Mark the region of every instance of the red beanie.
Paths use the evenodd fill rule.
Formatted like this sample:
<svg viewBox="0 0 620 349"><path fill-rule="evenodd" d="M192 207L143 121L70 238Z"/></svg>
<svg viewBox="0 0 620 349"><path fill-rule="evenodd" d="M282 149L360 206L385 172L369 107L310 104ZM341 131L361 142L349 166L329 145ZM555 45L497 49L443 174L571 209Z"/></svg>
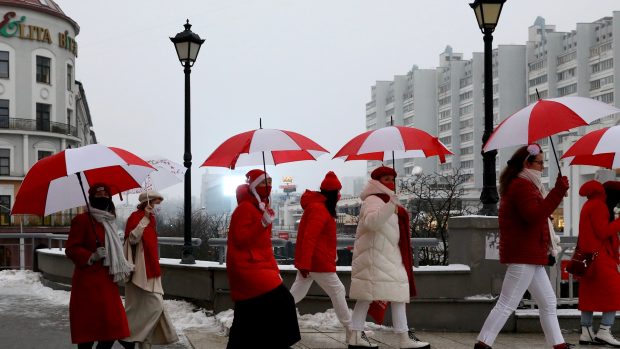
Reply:
<svg viewBox="0 0 620 349"><path fill-rule="evenodd" d="M108 196L112 196L111 195L110 187L106 184L102 183L96 183L92 185L91 185L88 191L88 193L90 197L94 197L97 192L102 191L106 192Z"/></svg>
<svg viewBox="0 0 620 349"><path fill-rule="evenodd" d="M372 171L371 176L372 179L377 180L384 176L392 176L396 177L397 175L396 171L392 168L391 167L381 166Z"/></svg>
<svg viewBox="0 0 620 349"><path fill-rule="evenodd" d="M256 180L257 178L265 173L263 170L257 169L253 169L246 173L246 181L249 185L250 184Z"/></svg>
<svg viewBox="0 0 620 349"><path fill-rule="evenodd" d="M320 189L324 191L335 191L339 190L343 187L342 186L338 178L334 172L330 170L326 175L320 186Z"/></svg>

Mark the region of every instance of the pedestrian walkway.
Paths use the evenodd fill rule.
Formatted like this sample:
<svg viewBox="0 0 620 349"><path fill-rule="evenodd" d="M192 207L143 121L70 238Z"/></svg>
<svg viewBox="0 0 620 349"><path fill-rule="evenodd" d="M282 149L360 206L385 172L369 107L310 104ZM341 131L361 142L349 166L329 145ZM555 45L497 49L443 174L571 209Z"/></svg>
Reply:
<svg viewBox="0 0 620 349"><path fill-rule="evenodd" d="M477 334L473 333L419 332L415 334L422 340L430 342L432 349L469 349L473 348ZM316 348L331 349L348 348L345 343L344 332L333 332L319 331L312 329L302 329L302 340L292 347L296 349L312 349ZM551 349L546 343L542 333L521 334L511 333L501 333L495 343L493 349ZM187 329L184 334L194 349L226 349L227 336ZM394 349L398 348L396 337L393 333L381 331L370 335L371 340L378 344L380 349ZM578 334L574 333L564 334L566 341L574 344L578 343ZM258 342L256 347L267 347Z"/></svg>

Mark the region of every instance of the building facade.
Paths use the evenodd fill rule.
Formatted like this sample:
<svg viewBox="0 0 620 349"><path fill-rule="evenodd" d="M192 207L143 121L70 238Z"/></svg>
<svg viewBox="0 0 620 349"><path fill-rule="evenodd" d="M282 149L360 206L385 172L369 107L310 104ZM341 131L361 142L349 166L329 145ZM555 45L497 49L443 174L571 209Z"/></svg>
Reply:
<svg viewBox="0 0 620 349"><path fill-rule="evenodd" d="M32 165L39 160L68 148L97 143L83 85L75 80L78 47L75 38L79 33L79 25L65 14L53 0L0 0L0 206L0 224L6 225L10 223L7 207L11 207L22 180Z"/></svg>

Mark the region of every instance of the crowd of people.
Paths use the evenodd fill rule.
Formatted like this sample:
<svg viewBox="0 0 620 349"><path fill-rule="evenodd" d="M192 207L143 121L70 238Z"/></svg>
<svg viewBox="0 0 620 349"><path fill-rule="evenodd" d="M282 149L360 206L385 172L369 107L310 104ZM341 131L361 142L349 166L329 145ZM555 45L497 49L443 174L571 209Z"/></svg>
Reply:
<svg viewBox="0 0 620 349"><path fill-rule="evenodd" d="M349 299L356 301L352 312L348 307L345 287L336 273L336 208L342 186L335 172L327 172L317 191L308 190L300 197L303 214L299 224L295 252L296 278L290 289L285 286L273 253L272 229L275 213L270 206L271 179L266 172L256 169L246 173L246 182L237 188L237 206L231 217L228 237L226 263L231 297L234 303L234 317L229 335L228 349L255 347L289 348L301 339L297 318L296 304L306 296L314 281L330 298L337 317L345 330L345 339L349 348L378 348L364 332L368 313L391 307L393 330L400 348L430 348L430 344L417 338L408 325L406 306L416 294L409 214L395 194L396 172L391 168L382 166L374 170L360 196L362 202L353 251ZM113 225L115 214L109 188L104 184L96 184L89 189L90 213L79 214L72 223L65 253L75 264L70 306L71 335L78 348L90 348L97 341L97 348L110 348L117 339L126 348L148 348L153 344L174 343L178 338L164 307L154 214L154 208L164 199L159 193L148 191L140 195L137 210L128 218L124 242L117 236ZM538 305L541 323L547 343L555 349L572 348L563 338L557 315L557 300L545 268L558 262L559 240L553 228L551 216L569 189L568 179L560 175L548 192L541 180L544 164L542 149L537 143L517 149L501 173L499 189L501 199L499 207L500 260L507 268L498 301L488 316L474 345L474 349L489 349L527 290ZM581 325L580 344L604 344L620 348L620 343L610 331L620 306L619 238L620 220L615 218L614 209L620 200L620 182L610 181L603 183L593 180L581 186L579 194L587 199L581 211L577 249L595 255L587 273L579 278ZM599 330L593 331L593 312L603 312ZM124 308L116 284L125 281L125 304Z"/></svg>

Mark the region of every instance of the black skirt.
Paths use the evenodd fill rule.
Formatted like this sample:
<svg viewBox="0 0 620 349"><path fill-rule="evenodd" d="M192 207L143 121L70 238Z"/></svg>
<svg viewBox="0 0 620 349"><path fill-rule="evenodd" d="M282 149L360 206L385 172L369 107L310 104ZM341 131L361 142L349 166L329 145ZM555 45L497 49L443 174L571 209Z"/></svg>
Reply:
<svg viewBox="0 0 620 349"><path fill-rule="evenodd" d="M288 348L301 339L297 318L296 309L293 296L285 286L282 284L273 290L251 299L235 302L234 317L229 334L227 349L270 348Z"/></svg>

